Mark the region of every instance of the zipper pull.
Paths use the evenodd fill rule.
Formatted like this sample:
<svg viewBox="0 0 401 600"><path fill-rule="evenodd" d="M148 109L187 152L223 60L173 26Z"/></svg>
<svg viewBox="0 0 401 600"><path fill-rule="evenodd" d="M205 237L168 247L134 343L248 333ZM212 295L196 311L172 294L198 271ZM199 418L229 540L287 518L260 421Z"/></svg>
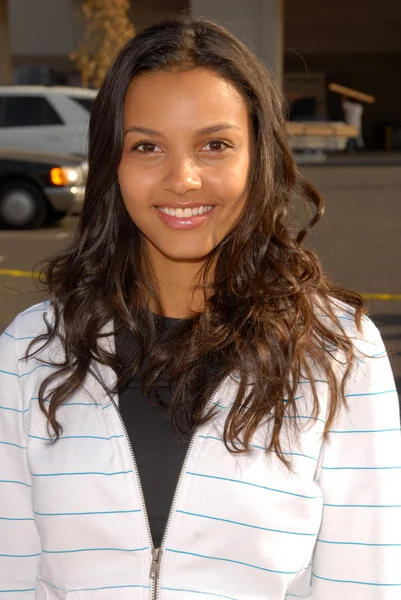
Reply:
<svg viewBox="0 0 401 600"><path fill-rule="evenodd" d="M161 559L163 550L159 548L154 548L152 551L152 560L150 572L150 578L154 580L156 580L157 579L159 575Z"/></svg>

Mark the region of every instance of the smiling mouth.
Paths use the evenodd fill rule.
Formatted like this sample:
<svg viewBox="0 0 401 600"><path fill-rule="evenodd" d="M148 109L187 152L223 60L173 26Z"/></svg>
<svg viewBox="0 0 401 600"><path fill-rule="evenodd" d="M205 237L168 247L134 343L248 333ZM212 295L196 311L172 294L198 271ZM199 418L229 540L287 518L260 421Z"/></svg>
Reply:
<svg viewBox="0 0 401 600"><path fill-rule="evenodd" d="M159 211L170 216L180 218L189 218L195 216L200 216L209 212L214 207L206 205L192 208L175 208L177 209L166 207L156 207Z"/></svg>

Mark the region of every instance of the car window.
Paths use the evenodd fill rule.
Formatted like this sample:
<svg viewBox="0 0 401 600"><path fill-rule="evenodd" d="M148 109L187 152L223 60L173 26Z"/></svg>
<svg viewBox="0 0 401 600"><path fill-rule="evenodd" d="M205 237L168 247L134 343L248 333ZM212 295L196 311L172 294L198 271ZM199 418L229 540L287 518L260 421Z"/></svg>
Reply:
<svg viewBox="0 0 401 600"><path fill-rule="evenodd" d="M69 96L69 98L81 106L85 109L90 113L91 110L94 102L94 98L87 98L81 97Z"/></svg>
<svg viewBox="0 0 401 600"><path fill-rule="evenodd" d="M63 124L63 121L45 97L37 96L7 96L2 97L2 105L0 109L0 114L1 118L0 125L3 127L28 127L35 126L58 125Z"/></svg>

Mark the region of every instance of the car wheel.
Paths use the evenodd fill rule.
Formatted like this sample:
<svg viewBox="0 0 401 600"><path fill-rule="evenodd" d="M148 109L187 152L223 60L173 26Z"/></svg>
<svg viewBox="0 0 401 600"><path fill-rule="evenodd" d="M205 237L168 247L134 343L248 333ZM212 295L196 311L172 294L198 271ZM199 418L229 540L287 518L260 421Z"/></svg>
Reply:
<svg viewBox="0 0 401 600"><path fill-rule="evenodd" d="M8 183L0 187L0 224L8 228L17 229L27 229L38 228L45 222L47 215L47 206L46 199L38 188L28 182L17 182L13 183Z"/></svg>

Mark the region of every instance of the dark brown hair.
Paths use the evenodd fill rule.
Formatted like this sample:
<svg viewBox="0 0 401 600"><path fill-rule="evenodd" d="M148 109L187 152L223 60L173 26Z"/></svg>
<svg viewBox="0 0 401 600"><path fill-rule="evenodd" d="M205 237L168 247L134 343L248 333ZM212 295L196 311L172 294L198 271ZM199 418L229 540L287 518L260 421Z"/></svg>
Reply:
<svg viewBox="0 0 401 600"><path fill-rule="evenodd" d="M35 343L61 338L66 360L42 383L39 393L40 405L56 440L63 430L57 420L57 409L82 387L94 360L113 369L119 382L123 376L137 372L145 356L150 360L143 376L143 388L151 401L159 401L154 386L159 377L167 377L172 388L171 418L178 430L189 431L215 414L208 402L218 382L231 373L239 375L238 393L225 421L224 441L231 452L246 451L257 428L268 420L272 420L272 437L266 440L266 450L274 450L287 465L287 460L281 451L280 434L285 417L297 415L296 389L301 379L309 379L314 397L314 417L318 413L319 403L315 382L317 372L326 380L330 399L325 436L342 402L346 404L344 387L354 356L353 347L334 311L333 299L347 302L359 328L365 305L358 295L333 286L324 275L318 257L303 246L304 238L323 214L323 203L316 190L299 172L288 144L284 103L267 69L245 45L220 26L206 20L185 18L152 25L127 43L106 76L91 113L89 137L89 168L85 202L78 230L71 246L49 261L44 271L55 314L54 327L35 341L28 352L35 353ZM151 297L162 312L143 237L125 209L118 186L117 173L123 146L123 107L128 85L143 72L191 69L198 67L209 68L234 84L246 101L253 128L254 156L244 214L230 233L208 256L203 270L205 308L188 322L180 335L157 331L152 313L144 308L145 299ZM125 361L99 344L103 330L112 323L116 333L131 332L138 352ZM314 208L314 216L306 226L297 228L291 216L292 206L305 202ZM339 351L346 364L343 377L337 376L333 351Z"/></svg>

